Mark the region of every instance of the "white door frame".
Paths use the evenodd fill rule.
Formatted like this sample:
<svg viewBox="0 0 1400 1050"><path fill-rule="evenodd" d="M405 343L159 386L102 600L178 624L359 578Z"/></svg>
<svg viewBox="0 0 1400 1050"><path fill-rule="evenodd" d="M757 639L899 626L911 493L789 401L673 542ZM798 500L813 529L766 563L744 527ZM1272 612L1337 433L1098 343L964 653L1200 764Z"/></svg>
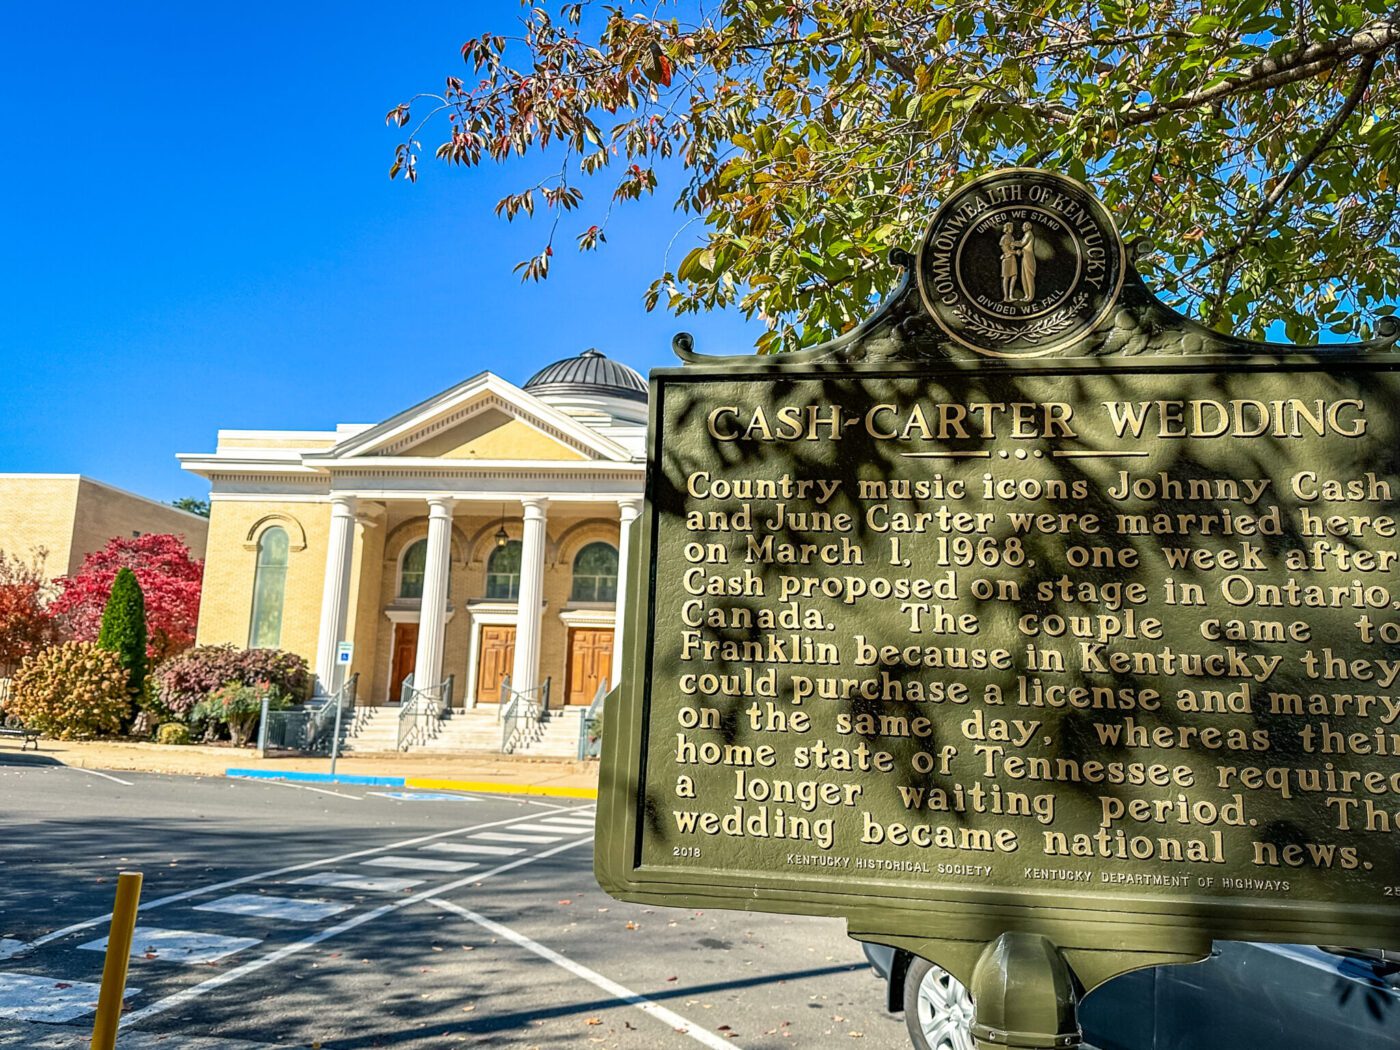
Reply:
<svg viewBox="0 0 1400 1050"><path fill-rule="evenodd" d="M480 650L480 635L482 626L507 626L518 627L518 612L516 602L475 602L466 604L469 620L469 644L467 678L467 690L464 696L464 708L469 709L477 707L477 685Z"/></svg>

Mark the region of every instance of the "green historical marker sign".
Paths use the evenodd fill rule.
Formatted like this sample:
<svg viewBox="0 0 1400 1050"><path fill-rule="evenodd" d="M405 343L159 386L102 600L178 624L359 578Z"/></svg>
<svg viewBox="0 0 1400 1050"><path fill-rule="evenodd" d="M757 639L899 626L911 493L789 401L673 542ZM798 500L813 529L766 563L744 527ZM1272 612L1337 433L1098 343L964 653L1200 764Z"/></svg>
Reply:
<svg viewBox="0 0 1400 1050"><path fill-rule="evenodd" d="M978 998L979 1036L987 1045L1074 1046L1072 1018L1055 1020L1075 974L1085 988L1132 967L1201 956L1212 937L1392 946L1400 940L1400 385L1395 325L1371 343L1324 349L1246 343L1204 329L1159 304L1138 277L1106 211L1082 186L1048 172L1008 170L968 183L935 215L903 288L851 337L787 357L705 359L680 345L685 367L653 372L648 490L630 586L627 677L608 709L596 868L602 887L628 901L846 916L852 933L931 956L965 980L987 971L1050 996L1029 1022Z"/></svg>

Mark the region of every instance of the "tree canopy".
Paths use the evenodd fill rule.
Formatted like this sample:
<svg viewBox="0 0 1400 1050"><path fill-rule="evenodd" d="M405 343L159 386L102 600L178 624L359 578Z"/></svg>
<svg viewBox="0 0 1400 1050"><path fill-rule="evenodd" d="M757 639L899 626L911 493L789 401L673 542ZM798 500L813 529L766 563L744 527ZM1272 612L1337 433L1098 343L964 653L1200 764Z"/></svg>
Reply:
<svg viewBox="0 0 1400 1050"><path fill-rule="evenodd" d="M192 558L182 538L167 534L149 534L138 537L114 537L101 549L85 556L77 574L57 580L61 592L50 607L74 640L96 641L102 628L103 616L118 573L127 568L132 572L143 597L143 610L147 633L147 660L150 667L192 645L197 624L204 562Z"/></svg>
<svg viewBox="0 0 1400 1050"><path fill-rule="evenodd" d="M97 642L100 648L116 653L128 675L128 690L135 697L142 696L147 668L147 629L143 594L136 576L129 567L121 567L117 571L102 615Z"/></svg>
<svg viewBox="0 0 1400 1050"><path fill-rule="evenodd" d="M47 605L55 589L48 582L44 569L47 551L39 548L29 560L0 551L0 677L10 677L24 659L59 641L59 627Z"/></svg>
<svg viewBox="0 0 1400 1050"><path fill-rule="evenodd" d="M1400 8L1393 1L1051 0L1023 4L997 0L723 0L712 7L683 0L607 5L525 0L517 27L496 27L463 43L465 69L390 111L389 122L407 131L389 174L417 179L423 138L440 138L435 156L459 166L506 160L521 168L522 184L495 206L507 219L553 213L539 253L517 265L523 279L545 278L561 231L586 252L602 248L613 208L652 193L669 177L678 211L701 230L703 242L660 273L645 295L648 308L663 304L678 314L734 305L767 324L760 350L793 349L851 329L898 279L887 250L913 247L933 206L966 177L1010 164L1048 167L1087 181L1112 209L1126 239L1145 238L1157 249L1138 264L1170 302L1214 325L1258 336L1279 320L1295 342L1333 333L1363 335L1400 293L1400 237L1395 183L1400 179ZM550 166L543 181L524 159L533 153Z"/></svg>

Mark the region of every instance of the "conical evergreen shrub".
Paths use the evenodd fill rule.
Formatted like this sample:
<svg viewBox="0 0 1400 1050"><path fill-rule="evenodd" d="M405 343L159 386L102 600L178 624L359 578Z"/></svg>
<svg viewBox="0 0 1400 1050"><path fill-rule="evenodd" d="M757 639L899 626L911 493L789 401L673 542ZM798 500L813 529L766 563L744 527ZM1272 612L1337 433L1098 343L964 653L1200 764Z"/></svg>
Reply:
<svg viewBox="0 0 1400 1050"><path fill-rule="evenodd" d="M112 589L104 610L97 643L99 647L117 653L128 676L128 689L131 697L140 697L144 688L146 669L147 630L143 595L137 578L129 568L120 568L114 580Z"/></svg>

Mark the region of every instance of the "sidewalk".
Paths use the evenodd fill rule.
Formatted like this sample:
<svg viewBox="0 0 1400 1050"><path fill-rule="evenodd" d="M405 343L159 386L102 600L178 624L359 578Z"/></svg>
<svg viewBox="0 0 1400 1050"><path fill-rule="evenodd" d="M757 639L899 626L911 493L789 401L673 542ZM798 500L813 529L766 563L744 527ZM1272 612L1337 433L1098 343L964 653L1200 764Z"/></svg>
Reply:
<svg viewBox="0 0 1400 1050"><path fill-rule="evenodd" d="M417 782L411 786L442 788L471 783L478 790L509 788L584 791L597 789L598 763L477 753L455 755L388 753L349 753L337 762L337 775L399 777ZM302 757L261 757L251 748L158 745L153 743L114 741L59 741L44 739L38 752L24 751L24 761L53 761L78 768L202 776L223 776L231 768L267 772L328 774L330 765L328 758ZM0 743L0 761L20 753L19 747Z"/></svg>

